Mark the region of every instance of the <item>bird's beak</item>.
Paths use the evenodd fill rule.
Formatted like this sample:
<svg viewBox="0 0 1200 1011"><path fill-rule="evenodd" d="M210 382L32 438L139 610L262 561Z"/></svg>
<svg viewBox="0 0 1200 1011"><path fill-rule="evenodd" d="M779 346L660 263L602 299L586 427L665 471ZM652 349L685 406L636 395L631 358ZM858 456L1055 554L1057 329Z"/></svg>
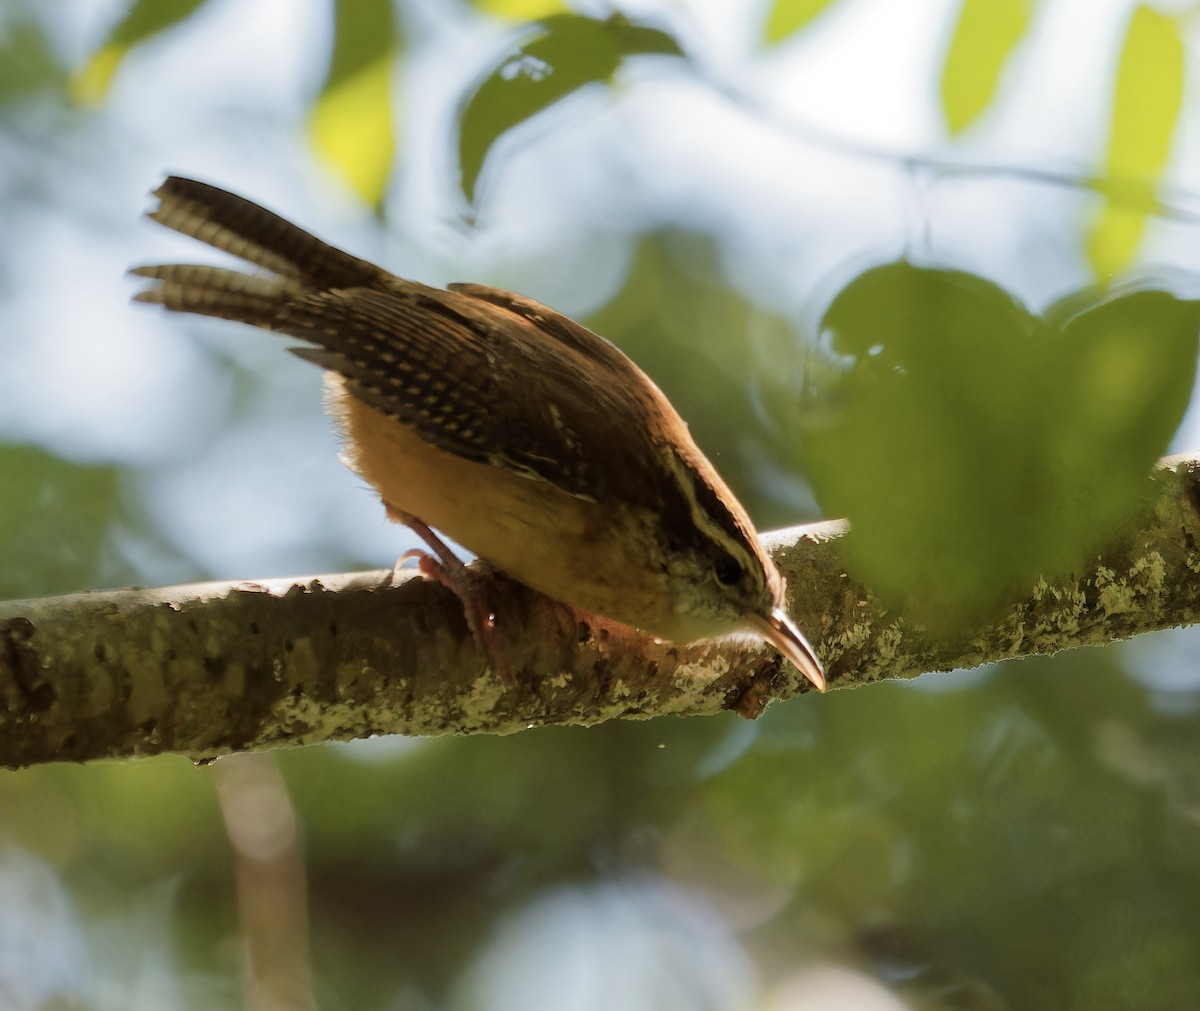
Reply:
<svg viewBox="0 0 1200 1011"><path fill-rule="evenodd" d="M823 694L826 690L826 679L821 665L812 646L800 630L779 606L767 615L752 615L750 620L754 629L791 661L810 682Z"/></svg>

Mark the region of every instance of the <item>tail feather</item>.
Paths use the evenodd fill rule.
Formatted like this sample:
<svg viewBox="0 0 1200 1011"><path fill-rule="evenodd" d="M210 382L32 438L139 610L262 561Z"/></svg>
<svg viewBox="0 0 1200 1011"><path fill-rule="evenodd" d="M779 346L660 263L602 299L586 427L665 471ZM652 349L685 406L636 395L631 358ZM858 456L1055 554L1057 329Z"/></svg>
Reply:
<svg viewBox="0 0 1200 1011"><path fill-rule="evenodd" d="M379 267L353 256L326 243L288 221L248 200L214 186L193 180L171 176L154 192L160 204L147 215L163 225L306 287L349 287L372 284L389 275Z"/></svg>
<svg viewBox="0 0 1200 1011"><path fill-rule="evenodd" d="M131 274L157 281L157 285L135 294L135 301L161 305L170 310L213 316L272 329L279 308L305 293L303 287L293 280L266 274L251 275L236 270L210 266L177 264L138 267L131 270Z"/></svg>

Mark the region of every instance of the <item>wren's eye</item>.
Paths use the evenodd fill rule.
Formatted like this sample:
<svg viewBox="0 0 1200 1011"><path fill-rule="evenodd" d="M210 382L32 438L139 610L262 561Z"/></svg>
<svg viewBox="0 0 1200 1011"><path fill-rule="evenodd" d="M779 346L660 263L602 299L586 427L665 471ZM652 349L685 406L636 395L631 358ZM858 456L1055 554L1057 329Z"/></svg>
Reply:
<svg viewBox="0 0 1200 1011"><path fill-rule="evenodd" d="M733 586L740 582L744 574L742 566L729 554L723 553L714 560L713 570L718 582L725 586Z"/></svg>

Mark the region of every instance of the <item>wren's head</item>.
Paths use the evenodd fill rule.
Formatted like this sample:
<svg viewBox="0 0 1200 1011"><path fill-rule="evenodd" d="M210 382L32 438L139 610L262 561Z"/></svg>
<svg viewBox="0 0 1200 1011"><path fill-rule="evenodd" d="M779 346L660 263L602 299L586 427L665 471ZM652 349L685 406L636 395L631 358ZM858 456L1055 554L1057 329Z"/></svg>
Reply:
<svg viewBox="0 0 1200 1011"><path fill-rule="evenodd" d="M768 556L744 510L703 456L678 470L690 509L690 523L677 526L678 538L668 538L666 569L672 599L673 621L677 627L668 637L687 641L750 630L773 644L819 691L825 691L825 678L814 649L786 613L784 581L772 559ZM701 480L690 480L692 474L701 475Z"/></svg>

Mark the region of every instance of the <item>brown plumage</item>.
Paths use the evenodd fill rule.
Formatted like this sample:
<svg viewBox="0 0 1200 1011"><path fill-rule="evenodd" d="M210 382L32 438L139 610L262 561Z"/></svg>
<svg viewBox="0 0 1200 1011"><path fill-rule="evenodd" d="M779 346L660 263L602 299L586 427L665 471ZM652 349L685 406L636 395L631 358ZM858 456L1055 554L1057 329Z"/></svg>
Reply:
<svg viewBox="0 0 1200 1011"><path fill-rule="evenodd" d="M304 340L292 351L331 374L329 407L347 442L348 462L375 486L392 511L418 517L519 580L551 596L671 639L689 639L751 627L779 644L815 683L823 683L811 646L777 630L783 585L741 505L691 439L686 426L654 383L611 343L567 317L524 296L482 285L460 284L441 290L406 280L339 250L250 201L203 183L172 176L159 189L152 219L260 267L265 275L209 266L171 265L138 268L133 272L158 283L135 297L173 309L243 322Z"/></svg>

